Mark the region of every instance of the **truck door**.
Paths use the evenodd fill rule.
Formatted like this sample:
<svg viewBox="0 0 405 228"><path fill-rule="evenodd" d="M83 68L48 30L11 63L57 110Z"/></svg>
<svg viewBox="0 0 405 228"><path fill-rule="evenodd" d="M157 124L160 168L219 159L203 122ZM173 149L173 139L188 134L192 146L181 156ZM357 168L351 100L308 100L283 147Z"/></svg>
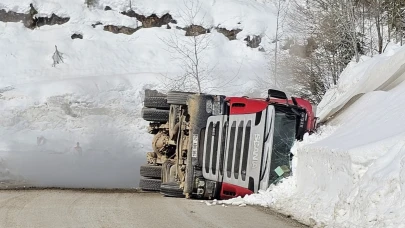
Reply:
<svg viewBox="0 0 405 228"><path fill-rule="evenodd" d="M275 117L275 113L274 106L268 106L267 111L266 119L267 118L265 126L264 137L264 146L261 166L260 179L259 189L261 190L265 190L269 187L270 183L271 164L273 147L274 131Z"/></svg>

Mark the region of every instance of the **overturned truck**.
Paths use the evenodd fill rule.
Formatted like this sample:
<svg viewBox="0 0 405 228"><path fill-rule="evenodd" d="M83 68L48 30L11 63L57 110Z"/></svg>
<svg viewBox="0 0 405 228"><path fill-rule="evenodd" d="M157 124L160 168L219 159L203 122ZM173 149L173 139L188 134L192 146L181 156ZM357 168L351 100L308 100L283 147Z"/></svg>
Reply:
<svg viewBox="0 0 405 228"><path fill-rule="evenodd" d="M147 164L140 167L140 188L149 191L159 191L166 196L191 198L220 199L226 199L253 193L261 189L267 189L270 185L289 173L291 155L290 150L295 140L301 140L305 133L315 131L315 117L312 105L308 101L301 98L288 98L284 92L269 89L267 98L227 97L222 95L200 94L187 92L169 91L166 95L153 90L146 90L142 112L142 117L149 122L149 133L154 134L152 144L153 152L147 153Z"/></svg>

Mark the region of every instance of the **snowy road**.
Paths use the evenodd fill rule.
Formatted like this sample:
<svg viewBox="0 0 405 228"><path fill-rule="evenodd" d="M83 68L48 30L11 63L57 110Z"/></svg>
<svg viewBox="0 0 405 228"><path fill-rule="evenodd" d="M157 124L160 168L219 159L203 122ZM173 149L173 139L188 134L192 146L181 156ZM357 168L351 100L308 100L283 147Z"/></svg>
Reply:
<svg viewBox="0 0 405 228"><path fill-rule="evenodd" d="M8 190L0 192L0 227L84 227L88 228L99 227L205 227L286 227L303 227L293 221L275 214L267 210L253 207L243 207L231 206L227 207L217 206L207 206L199 201L170 198L166 198L154 193L139 193L99 191L101 192L87 191L53 190L23 190L19 191Z"/></svg>

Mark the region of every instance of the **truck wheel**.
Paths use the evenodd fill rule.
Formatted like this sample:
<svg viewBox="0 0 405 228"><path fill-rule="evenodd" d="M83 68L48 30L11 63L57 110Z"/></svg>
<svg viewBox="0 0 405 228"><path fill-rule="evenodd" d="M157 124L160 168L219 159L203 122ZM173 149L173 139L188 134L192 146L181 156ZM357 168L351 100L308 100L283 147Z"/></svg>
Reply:
<svg viewBox="0 0 405 228"><path fill-rule="evenodd" d="M139 186L142 190L147 191L158 191L160 190L161 180L159 179L153 179L141 177L139 184Z"/></svg>
<svg viewBox="0 0 405 228"><path fill-rule="evenodd" d="M148 165L142 165L140 168L140 175L144 177L152 178L156 178L161 179L162 175L162 166Z"/></svg>
<svg viewBox="0 0 405 228"><path fill-rule="evenodd" d="M184 198L183 190L179 188L179 184L176 182L168 182L167 183L163 183L162 182L160 191L164 196L171 197Z"/></svg>
<svg viewBox="0 0 405 228"><path fill-rule="evenodd" d="M170 106L167 102L167 97L165 96L145 96L144 103L144 107L153 108L157 108L169 110Z"/></svg>
<svg viewBox="0 0 405 228"><path fill-rule="evenodd" d="M148 121L161 122L167 122L169 118L169 110L163 110L152 108L143 108L142 111L142 118Z"/></svg>
<svg viewBox="0 0 405 228"><path fill-rule="evenodd" d="M172 104L182 105L186 105L188 97L188 96L193 94L195 93L187 92L173 91L169 91L167 97L167 103Z"/></svg>

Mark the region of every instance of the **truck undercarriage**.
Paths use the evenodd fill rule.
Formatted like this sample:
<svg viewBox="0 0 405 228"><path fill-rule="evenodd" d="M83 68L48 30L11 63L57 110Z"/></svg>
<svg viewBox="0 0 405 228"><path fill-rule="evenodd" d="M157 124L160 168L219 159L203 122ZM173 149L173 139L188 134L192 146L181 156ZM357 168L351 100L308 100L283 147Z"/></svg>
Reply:
<svg viewBox="0 0 405 228"><path fill-rule="evenodd" d="M282 176L289 175L290 149L296 139L302 139L304 133L312 131L315 125L312 107L307 101L299 98L288 99L284 93L276 90L269 90L269 97L265 99L241 97L228 97L220 95L200 94L185 92L169 91L167 95L151 90L146 90L142 115L144 119L150 122L148 132L155 135L152 142L153 151L147 154L147 164L142 166L140 170L141 175L140 188L144 190L159 191L166 196L193 198L219 198L223 199L246 195L268 187Z"/></svg>

